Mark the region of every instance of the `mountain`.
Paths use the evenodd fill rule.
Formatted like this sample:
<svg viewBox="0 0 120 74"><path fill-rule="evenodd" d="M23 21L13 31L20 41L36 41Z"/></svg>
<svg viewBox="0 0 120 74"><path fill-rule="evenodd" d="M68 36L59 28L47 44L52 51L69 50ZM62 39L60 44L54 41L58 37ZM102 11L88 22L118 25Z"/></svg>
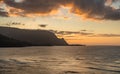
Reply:
<svg viewBox="0 0 120 74"><path fill-rule="evenodd" d="M10 38L0 34L0 47L18 47L25 46L29 46L30 44L26 42L24 42Z"/></svg>
<svg viewBox="0 0 120 74"><path fill-rule="evenodd" d="M56 45L57 46L61 46L68 45L66 41L63 39L61 39L57 38L57 37L54 33L44 30L35 30L21 29L16 28L4 27L0 27L0 34L1 34L8 37L18 40L25 42L32 43L30 44L41 46L52 46Z"/></svg>

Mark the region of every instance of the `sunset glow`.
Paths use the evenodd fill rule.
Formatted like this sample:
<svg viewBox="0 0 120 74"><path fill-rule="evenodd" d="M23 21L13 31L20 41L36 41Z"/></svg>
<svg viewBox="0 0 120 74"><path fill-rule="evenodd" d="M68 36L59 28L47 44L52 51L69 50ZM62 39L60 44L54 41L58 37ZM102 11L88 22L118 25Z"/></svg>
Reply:
<svg viewBox="0 0 120 74"><path fill-rule="evenodd" d="M77 44L96 45L120 45L120 24L119 26L120 20L120 11L119 7L120 5L120 1L118 0L116 0L116 2L113 0L105 0L107 1L101 0L93 0L89 3L90 2L85 2L89 0L67 0L69 1L63 0L54 0L50 2L46 2L49 0L36 0L36 2L33 0L0 0L0 26L14 27L24 29L38 29L47 30L52 32L55 33L58 38L63 38L70 44ZM40 24L44 24L41 28Z"/></svg>

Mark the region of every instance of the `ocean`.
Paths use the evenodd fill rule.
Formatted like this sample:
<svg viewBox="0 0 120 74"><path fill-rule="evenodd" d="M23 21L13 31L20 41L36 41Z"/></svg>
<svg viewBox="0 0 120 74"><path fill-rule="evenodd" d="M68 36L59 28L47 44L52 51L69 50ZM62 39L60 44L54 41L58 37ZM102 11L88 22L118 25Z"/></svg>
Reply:
<svg viewBox="0 0 120 74"><path fill-rule="evenodd" d="M33 47L9 48L0 48L0 74L120 74L120 46L42 46L40 47Z"/></svg>

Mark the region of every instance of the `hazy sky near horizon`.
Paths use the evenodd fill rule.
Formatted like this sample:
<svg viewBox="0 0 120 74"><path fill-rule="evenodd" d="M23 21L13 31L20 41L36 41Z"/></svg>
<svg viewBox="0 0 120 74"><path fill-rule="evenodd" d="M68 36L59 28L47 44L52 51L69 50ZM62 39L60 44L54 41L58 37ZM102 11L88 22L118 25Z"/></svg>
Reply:
<svg viewBox="0 0 120 74"><path fill-rule="evenodd" d="M90 0L50 0L52 1L46 0L36 0L36 3L35 0L0 0L0 26L7 26L20 28L25 29L42 29L51 31L61 38L61 37L65 38L66 41L71 44L78 44L97 45L120 45L120 4L120 0L91 0L91 3Z"/></svg>

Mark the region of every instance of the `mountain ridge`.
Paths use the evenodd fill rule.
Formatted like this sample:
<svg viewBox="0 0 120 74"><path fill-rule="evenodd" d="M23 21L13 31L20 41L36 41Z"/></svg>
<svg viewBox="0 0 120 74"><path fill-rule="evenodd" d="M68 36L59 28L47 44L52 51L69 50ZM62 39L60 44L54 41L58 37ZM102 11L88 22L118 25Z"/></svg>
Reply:
<svg viewBox="0 0 120 74"><path fill-rule="evenodd" d="M14 38L10 38L0 34L0 47L19 47L28 46L32 45L32 44L25 42L13 39Z"/></svg>
<svg viewBox="0 0 120 74"><path fill-rule="evenodd" d="M14 38L13 39L25 42L33 44L35 46L65 46L69 44L62 38L62 39L57 38L57 36L53 33L49 31L45 30L35 30L21 29L16 28L4 27L0 27L0 34L1 34L10 38Z"/></svg>

